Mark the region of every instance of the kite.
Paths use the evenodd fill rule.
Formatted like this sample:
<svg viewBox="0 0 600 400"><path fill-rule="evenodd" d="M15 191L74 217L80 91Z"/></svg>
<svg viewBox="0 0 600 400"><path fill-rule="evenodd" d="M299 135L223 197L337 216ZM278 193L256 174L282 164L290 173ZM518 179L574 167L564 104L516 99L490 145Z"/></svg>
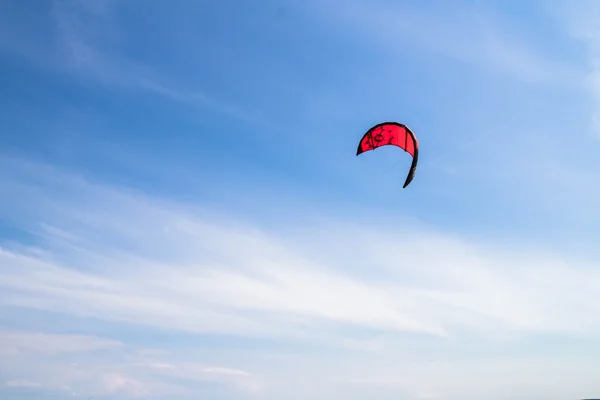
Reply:
<svg viewBox="0 0 600 400"><path fill-rule="evenodd" d="M383 122L372 127L365 133L359 143L356 154L357 156L365 152L373 150L383 146L389 145L398 146L413 157L412 163L405 182L402 188L406 188L412 181L417 167L419 146L418 141L415 135L406 125L396 122Z"/></svg>

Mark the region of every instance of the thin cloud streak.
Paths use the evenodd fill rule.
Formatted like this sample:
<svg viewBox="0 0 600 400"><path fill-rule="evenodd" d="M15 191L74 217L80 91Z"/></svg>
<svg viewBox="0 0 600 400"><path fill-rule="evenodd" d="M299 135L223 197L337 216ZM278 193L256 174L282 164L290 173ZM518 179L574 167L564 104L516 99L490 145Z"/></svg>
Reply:
<svg viewBox="0 0 600 400"><path fill-rule="evenodd" d="M82 73L85 77L94 79L101 83L150 93L192 107L213 111L246 122L262 125L269 124L267 119L259 110L246 110L240 107L220 100L197 89L182 89L181 86L165 78L164 73L149 65L142 63L109 49L117 43L120 33L114 22L110 2L101 1L93 3L77 0L53 0L53 15L55 24L59 33L59 47L60 63L67 71ZM185 87L194 88L193 84L185 83Z"/></svg>
<svg viewBox="0 0 600 400"><path fill-rule="evenodd" d="M128 344L92 336L65 334L49 334L32 331L3 329L0 334L4 346L14 346L15 352L3 353L3 361L0 365L0 373L5 379L4 386L8 388L20 388L50 390L69 393L74 396L81 396L92 393L96 396L119 394L134 397L154 397L168 395L190 396L195 392L182 385L181 381L186 381L190 384L201 384L209 382L218 382L235 390L255 392L260 391L261 387L260 381L249 372L226 366L178 360L167 353L150 355L146 355Z"/></svg>
<svg viewBox="0 0 600 400"><path fill-rule="evenodd" d="M384 7L361 1L354 1L342 9L336 2L321 2L311 5L325 17L342 25L346 30L360 32L381 46L386 47L400 56L397 45L422 46L429 50L490 71L501 73L528 83L563 84L574 84L583 72L574 65L546 56L527 43L525 30L514 25L509 26L487 12L476 7L443 8L439 10L418 11L407 6Z"/></svg>
<svg viewBox="0 0 600 400"><path fill-rule="evenodd" d="M576 40L584 45L587 51L587 60L586 73L582 78L582 84L591 98L591 107L590 129L596 139L600 138L600 30L597 25L597 21L600 16L600 8L596 2L590 1L581 1L577 2L571 2L567 4L557 3L547 6L555 16L556 19L565 25L567 32Z"/></svg>
<svg viewBox="0 0 600 400"><path fill-rule="evenodd" d="M30 352L47 354L72 353L110 349L122 346L121 342L114 340L109 340L82 335L48 334L50 333L32 333L25 331L17 331L4 328L0 328L0 354L9 355L13 355Z"/></svg>

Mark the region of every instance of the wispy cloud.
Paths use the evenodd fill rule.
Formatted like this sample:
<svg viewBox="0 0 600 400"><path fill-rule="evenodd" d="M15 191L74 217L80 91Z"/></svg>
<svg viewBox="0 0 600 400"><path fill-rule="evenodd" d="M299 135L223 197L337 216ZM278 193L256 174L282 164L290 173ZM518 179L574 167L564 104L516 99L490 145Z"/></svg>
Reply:
<svg viewBox="0 0 600 400"><path fill-rule="evenodd" d="M0 336L1 340L0 349L0 353L7 355L12 355L31 352L50 354L69 353L74 353L114 348L120 346L120 342L113 340L109 340L80 335L72 335L40 333L32 333L25 331L19 331L0 329Z"/></svg>
<svg viewBox="0 0 600 400"><path fill-rule="evenodd" d="M600 329L593 316L600 311L600 303L592 300L600 282L600 276L593 268L548 254L525 254L483 243L479 244L414 225L408 233L389 226L342 221L315 225L303 241L289 229L275 233L260 225L234 223L231 219L157 199L91 183L56 170L13 161L10 175L2 174L2 185L16 196L3 201L3 219L19 214L23 187L10 179L15 174L28 181L28 194L38 205L33 218L23 226L40 239L37 245L27 247L6 245L0 255L0 284L3 289L2 304L56 312L197 333L207 332L265 337L285 337L345 345L358 338L349 333L339 336L335 327L339 324L392 335L407 332L453 337L457 331L465 330L491 337L553 332L568 335L596 334ZM367 272L353 273L368 264Z"/></svg>
<svg viewBox="0 0 600 400"><path fill-rule="evenodd" d="M26 380L10 380L5 383L5 386L10 387L21 387L36 388L42 386L40 383L28 381Z"/></svg>
<svg viewBox="0 0 600 400"><path fill-rule="evenodd" d="M179 204L92 183L63 171L13 160L10 175L2 174L2 185L12 194L24 189L10 178L18 175L40 207L24 226L38 238L35 245L25 247L6 244L0 256L2 306L43 310L127 325L132 323L156 329L197 334L209 333L283 340L292 343L345 349L344 359L365 361L393 350L408 351L400 336L423 334L430 351L419 345L404 356L422 356L447 341L458 345L464 333L500 347L542 333L591 339L600 329L594 317L600 310L594 296L600 285L600 274L589 264L561 258L541 249L534 251L476 242L413 225L408 232L392 226L344 220L303 226L304 240L291 230L244 223ZM290 376L274 370L271 356L319 370L319 360L291 355L246 356L239 366L221 366L181 360L162 352L136 355L124 368L123 360L96 368L93 376L104 376L103 390L126 389L131 395L178 392L180 386L168 384L150 389L138 382L147 382L145 373L171 377L214 380L251 379L239 384L247 390L276 390L278 377L293 386ZM335 380L377 380L368 384L384 388L391 380L412 393L426 390L425 376L434 374L437 385L429 386L428 393L465 391L443 375L450 372L439 364L411 365L412 374L399 367L387 379L382 370L370 371L365 367L352 370L340 364L324 376L313 376L322 391ZM62 342L72 347L52 346L60 350L99 348L117 343L65 336ZM10 219L24 205L15 199L2 202L3 218ZM39 374L28 375L25 368L17 379L45 382ZM538 358L531 357L520 372L542 366ZM516 373L503 380L495 380L496 385L517 383ZM501 373L503 363L492 369L484 369L485 374ZM73 382L65 378L54 383L73 387ZM389 367L397 353L392 351L384 363ZM466 363L464 372L483 367ZM453 374L464 385L468 376ZM38 224L42 221L56 229L48 230ZM515 367L514 360L505 364L506 370ZM26 340L43 337L19 334Z"/></svg>
<svg viewBox="0 0 600 400"><path fill-rule="evenodd" d="M12 331L5 328L0 335L6 346L12 346L20 351L3 354L3 361L0 365L0 373L9 379L4 382L4 386L10 388L49 389L70 393L80 396L121 394L130 397L159 397L165 395L187 395L191 393L189 384L208 382L216 382L244 391L256 391L260 389L260 384L249 372L228 367L174 359L167 353L147 355L131 346L111 340L82 335L58 334L50 334L28 331ZM187 386L175 382L188 381Z"/></svg>
<svg viewBox="0 0 600 400"><path fill-rule="evenodd" d="M530 83L540 82L564 84L570 84L581 75L581 71L577 66L558 58L554 58L538 50L528 39L531 33L523 26L513 23L508 23L486 9L478 7L473 4L454 6L448 5L436 8L412 7L408 5L387 5L360 1L353 1L343 8L334 2L320 2L315 6L333 21L344 24L347 30L358 32L369 41L377 43L388 52L396 54L398 58L407 59L402 54L414 54L403 52L398 46L425 49L479 67Z"/></svg>
<svg viewBox="0 0 600 400"><path fill-rule="evenodd" d="M591 131L598 137L600 134L600 30L597 25L597 21L600 14L600 8L595 1L583 1L565 4L555 3L551 3L553 6L547 6L569 34L580 43L583 43L587 52L587 66L585 64L586 74L582 76L582 84L588 89L588 93L591 97Z"/></svg>
<svg viewBox="0 0 600 400"><path fill-rule="evenodd" d="M249 122L264 125L268 124L268 120L261 112L254 110L246 110L237 106L229 104L208 96L201 92L192 92L172 86L164 86L163 84L143 78L136 82L139 88L145 90L164 96L171 100L191 105L205 108L217 111L227 116L243 120Z"/></svg>
<svg viewBox="0 0 600 400"><path fill-rule="evenodd" d="M214 96L209 95L189 82L173 82L173 78L167 78L164 71L136 59L131 55L121 50L122 46L120 39L123 34L115 20L114 10L115 4L108 1L90 2L78 0L53 0L53 18L59 34L59 53L64 67L71 72L77 72L86 78L91 78L105 84L143 91L194 107L210 110L248 122L265 124L267 120L259 110L249 110L218 99Z"/></svg>

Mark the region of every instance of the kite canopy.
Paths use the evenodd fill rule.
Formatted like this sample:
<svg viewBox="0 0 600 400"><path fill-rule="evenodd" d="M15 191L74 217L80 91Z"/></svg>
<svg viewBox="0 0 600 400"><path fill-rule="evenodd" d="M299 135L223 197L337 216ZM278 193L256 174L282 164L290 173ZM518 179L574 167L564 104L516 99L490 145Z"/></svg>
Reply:
<svg viewBox="0 0 600 400"><path fill-rule="evenodd" d="M399 147L412 156L413 160L407 178L402 188L406 188L412 181L415 173L418 161L418 154L419 148L418 141L413 133L406 125L395 122L385 122L376 125L369 129L363 136L357 148L357 156L365 152L373 150L380 147L390 145Z"/></svg>

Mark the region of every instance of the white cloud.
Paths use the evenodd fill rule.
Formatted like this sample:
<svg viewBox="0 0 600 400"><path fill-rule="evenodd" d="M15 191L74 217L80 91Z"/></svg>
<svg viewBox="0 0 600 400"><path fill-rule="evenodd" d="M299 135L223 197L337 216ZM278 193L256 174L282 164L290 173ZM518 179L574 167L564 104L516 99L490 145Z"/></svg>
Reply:
<svg viewBox="0 0 600 400"><path fill-rule="evenodd" d="M152 394L144 385L143 383L135 379L119 374L107 374L103 377L106 388L109 394L120 393L124 393L134 397L147 397Z"/></svg>
<svg viewBox="0 0 600 400"><path fill-rule="evenodd" d="M35 387L39 387L43 386L39 383L25 380L10 380L5 383L5 386L10 387L23 387L28 388Z"/></svg>
<svg viewBox="0 0 600 400"><path fill-rule="evenodd" d="M135 370L139 370L161 375L164 377L169 377L199 382L220 382L228 384L243 390L255 392L261 390L260 382L254 378L252 373L242 370L233 368L218 366L212 366L196 362L182 361L174 361L166 362L158 360L147 361L133 364Z"/></svg>
<svg viewBox="0 0 600 400"><path fill-rule="evenodd" d="M36 210L38 220L59 229L47 230L29 220L29 229L41 235L47 242L34 252L8 246L0 254L0 286L4 288L3 304L24 307L195 332L242 333L252 335L321 336L328 331L322 325L332 323L391 332L418 332L443 336L462 328L501 332L525 331L598 332L600 325L589 317L599 310L600 303L589 300L600 285L600 274L580 264L575 266L552 255L530 257L497 248L482 248L475 244L415 227L405 234L389 226L316 225L307 235L311 240L302 242L246 224L237 226L230 220L144 197L50 173L41 177L67 183L68 200L58 188L48 191L41 182L31 184L29 197L53 206ZM25 202L3 202L4 218L11 217ZM3 185L17 195L20 189L4 179ZM360 276L349 272L362 269ZM333 247L324 246L329 240Z"/></svg>
<svg viewBox="0 0 600 400"><path fill-rule="evenodd" d="M7 332L2 337L4 360L12 360L13 379L25 379L53 387L68 386L80 394L83 389L97 393L124 391L129 395L190 394L195 390L167 379L220 382L248 392L274 396L292 390L299 399L339 391L348 393L350 380L371 391L405 391L417 395L447 393L476 397L513 384L531 394L543 392L540 381L523 382L519 376L540 369L557 380L552 387L563 394L576 373L560 380L555 365L575 362L558 354L542 363L535 355L516 356L510 346L538 333L588 338L600 333L600 302L594 299L600 285L600 273L589 263L565 259L541 249L525 251L525 244L504 248L489 243L464 239L415 224L373 222L314 218L297 227L263 226L250 220L243 222L226 215L91 182L51 167L3 157L0 182L8 194L0 200L0 217L18 224L39 238L30 245L5 243L0 255L0 304L61 313L176 332L229 334L284 340L288 343L322 346L338 356L329 359L324 355L249 350L204 354L190 359L159 348L128 349L125 359L72 357L79 352L123 346L120 342L81 336L66 336ZM64 362L44 361L20 358L22 348L63 354ZM439 348L468 350L465 334L482 347L476 363L464 355L447 355ZM592 378L584 374L579 385L591 387ZM494 353L495 346L508 346L509 354ZM460 364L459 373L445 364L452 362ZM148 378L157 374L163 377L159 382ZM574 368L579 375L586 364ZM474 376L477 384L466 385Z"/></svg>
<svg viewBox="0 0 600 400"><path fill-rule="evenodd" d="M597 330L600 326L588 318L600 305L588 299L599 283L600 275L589 269L576 268L550 255L525 258L520 254L503 253L500 249L484 250L463 240L431 233L417 227L405 234L386 226L315 226L309 243L286 242L285 235L272 236L266 229L237 226L230 220L195 213L182 207L57 175L48 175L56 182L68 182L69 201L57 189L50 191L34 184L30 187L33 198L55 206L38 210L40 220L59 229L40 229L30 220L30 229L42 233L47 241L41 252L31 253L7 247L0 254L0 285L7 291L1 300L4 304L22 306L193 331L236 332L265 335L304 334L326 321L390 331L411 331L445 335L455 327L474 324L472 328L489 326L510 330ZM318 246L328 240L344 243L344 248L328 255L326 246ZM24 204L19 201L4 203L5 218ZM345 272L359 267L373 278L366 280ZM573 289L569 294L556 297L558 282ZM120 249L111 248L111 243L121 241ZM17 194L19 189L4 181Z"/></svg>
<svg viewBox="0 0 600 400"><path fill-rule="evenodd" d="M203 372L217 374L230 375L247 376L249 375L246 371L237 370L229 368L217 367L209 367L201 369Z"/></svg>
<svg viewBox="0 0 600 400"><path fill-rule="evenodd" d="M7 355L16 355L25 352L27 353L32 352L49 354L64 353L76 353L80 352L114 348L121 345L120 341L102 339L81 335L72 335L40 333L32 333L24 331L17 331L0 328L0 354Z"/></svg>
<svg viewBox="0 0 600 400"><path fill-rule="evenodd" d="M166 352L154 352L151 357L137 352L135 347L110 340L82 335L52 334L29 331L4 329L0 335L2 346L23 349L36 349L34 353L21 351L4 355L0 364L0 375L8 378L3 385L12 388L47 389L56 391L67 392L80 396L93 394L97 396L118 394L133 397L150 397L168 395L188 395L193 392L181 382L187 381L188 385L210 382L218 382L241 391L260 390L260 384L250 373L236 368L180 360ZM119 351L105 352L117 346ZM92 354L88 353L97 350Z"/></svg>

